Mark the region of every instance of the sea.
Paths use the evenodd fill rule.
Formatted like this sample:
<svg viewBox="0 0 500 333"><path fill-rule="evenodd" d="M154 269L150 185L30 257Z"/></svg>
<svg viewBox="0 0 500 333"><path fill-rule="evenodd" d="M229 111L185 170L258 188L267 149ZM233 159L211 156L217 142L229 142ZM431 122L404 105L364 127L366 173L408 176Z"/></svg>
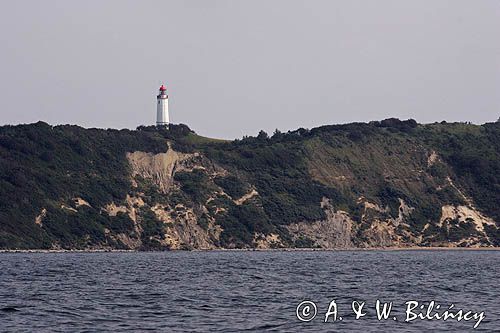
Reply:
<svg viewBox="0 0 500 333"><path fill-rule="evenodd" d="M312 251L241 251L38 253L0 253L0 332L315 332L500 332L500 251L488 250L390 250Z"/></svg>

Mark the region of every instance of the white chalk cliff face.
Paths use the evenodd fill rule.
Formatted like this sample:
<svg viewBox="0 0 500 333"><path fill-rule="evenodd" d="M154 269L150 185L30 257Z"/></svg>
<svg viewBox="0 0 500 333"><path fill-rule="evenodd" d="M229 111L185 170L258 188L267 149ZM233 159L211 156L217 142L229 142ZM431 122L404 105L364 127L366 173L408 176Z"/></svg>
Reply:
<svg viewBox="0 0 500 333"><path fill-rule="evenodd" d="M469 225L468 234L453 241L444 241L433 235L426 236L425 232L431 224L426 224L420 233L409 231L408 221L414 208L409 206L400 198L399 215L395 218L384 217L389 207L383 208L376 204L368 202L361 198L359 202L362 213L361 222L370 225L365 229L360 228L360 224L355 222L348 213L340 210L335 211L326 197L321 204L325 211L327 216L325 220L310 222L301 222L292 224L286 227L296 240L305 237L311 241L310 246L327 249L361 247L365 248L376 247L404 247L421 246L456 247L461 246L474 247L489 246L493 245L485 231L485 225L495 227L495 223L492 219L485 216L472 207L462 206L443 206L441 219L435 222L435 226L450 232L450 225L465 223Z"/></svg>
<svg viewBox="0 0 500 333"><path fill-rule="evenodd" d="M165 153L154 154L137 151L132 153L127 153L127 158L131 167L133 184L135 184L135 177L139 176L145 179L150 179L158 188L160 192L167 193L173 183L173 177L176 172L182 170L188 170L186 162L200 156L197 154L185 154L174 151L169 143L169 150Z"/></svg>
<svg viewBox="0 0 500 333"><path fill-rule="evenodd" d="M216 225L213 218L205 219L203 225L198 221L200 216L194 212L194 208L180 203L174 204L167 202L168 194L179 190L179 186L174 182L174 177L177 172L191 172L196 169L210 172L212 176L226 173L222 168L217 167L197 153L191 154L177 152L170 146L166 153L153 154L138 151L126 154L131 168L132 190L134 197L127 196L127 200L119 206L112 202L104 209L111 217L119 212L127 213L136 225L134 236L126 240L126 245L133 249L140 249L143 245L142 237L144 217L148 211L153 213L156 220L163 224L163 236L150 236L150 240L156 241L160 246L172 249L215 249L222 230L220 226ZM149 181L157 191L159 197L166 199L159 202L152 202L147 199L142 187L145 181ZM127 236L122 234L117 239L122 241Z"/></svg>
<svg viewBox="0 0 500 333"><path fill-rule="evenodd" d="M170 146L166 153L154 154L137 151L126 155L131 169L132 188L125 201L120 203L111 202L102 210L111 216L121 213L127 214L134 223L134 232L130 234L121 233L109 236L131 249L141 249L144 245L144 224L146 219L152 216L162 224L163 236L150 236L149 240L154 241L164 248L175 249L201 249L205 250L221 248L220 239L224 229L217 221L228 208L219 203L221 198L229 200L236 205L250 204L260 206L260 196L257 188L250 183L248 192L239 197L232 197L212 182L208 199L204 203L197 205L187 202L171 201L172 196L182 192L181 186L175 179L176 173L183 172L191 173L196 170L203 173L210 182L216 177L228 177L231 173L199 153L189 154L177 152ZM292 247L296 246L329 249L361 247L365 248L380 247L444 246L449 247L465 246L470 247L489 246L493 245L484 228L497 228L494 221L477 210L468 198L466 205L442 205L440 218L433 221L429 221L418 230L410 227L411 219L415 209L399 197L398 215L391 215L389 206L384 207L361 196L356 200L359 213L358 219L347 212L337 207L326 197L319 203L325 214L325 219L314 221L298 221L288 224L284 224L282 229L264 233L255 233L252 242L246 246L261 249ZM430 165L439 162L439 156L433 151L426 162ZM149 184L157 194L156 201L151 199L144 184ZM37 225L43 223L43 210L36 220ZM451 187L463 196L462 191L449 181ZM78 198L77 202L79 206L86 205L84 199ZM441 234L447 234L447 239L441 238ZM336 182L342 180L332 178ZM228 247L238 247L234 244Z"/></svg>
<svg viewBox="0 0 500 333"><path fill-rule="evenodd" d="M313 247L329 249L338 248L348 248L353 247L353 228L355 224L350 217L348 213L340 210L335 211L334 207L331 204L329 199L323 198L321 206L324 210L326 215L326 219L312 222L301 222L290 224L287 228L294 240L307 239L311 242L310 246Z"/></svg>

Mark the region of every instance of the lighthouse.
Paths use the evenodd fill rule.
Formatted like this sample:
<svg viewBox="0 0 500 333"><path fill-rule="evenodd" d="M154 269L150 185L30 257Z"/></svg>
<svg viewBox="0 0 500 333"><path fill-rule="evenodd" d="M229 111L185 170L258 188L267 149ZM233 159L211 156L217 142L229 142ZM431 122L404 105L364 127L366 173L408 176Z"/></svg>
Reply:
<svg viewBox="0 0 500 333"><path fill-rule="evenodd" d="M168 101L168 96L166 93L166 87L162 84L159 89L159 93L157 96L157 120L156 125L159 126L163 126L168 128L169 122Z"/></svg>

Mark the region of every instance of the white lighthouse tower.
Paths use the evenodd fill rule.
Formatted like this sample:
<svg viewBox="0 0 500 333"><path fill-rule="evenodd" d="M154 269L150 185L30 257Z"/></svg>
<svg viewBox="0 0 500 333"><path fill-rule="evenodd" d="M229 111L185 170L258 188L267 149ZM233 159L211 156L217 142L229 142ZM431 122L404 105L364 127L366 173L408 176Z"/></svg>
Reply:
<svg viewBox="0 0 500 333"><path fill-rule="evenodd" d="M160 88L159 89L159 93L157 96L157 120L156 125L159 126L164 126L168 128L169 122L168 100L168 96L166 93L166 87L162 84Z"/></svg>

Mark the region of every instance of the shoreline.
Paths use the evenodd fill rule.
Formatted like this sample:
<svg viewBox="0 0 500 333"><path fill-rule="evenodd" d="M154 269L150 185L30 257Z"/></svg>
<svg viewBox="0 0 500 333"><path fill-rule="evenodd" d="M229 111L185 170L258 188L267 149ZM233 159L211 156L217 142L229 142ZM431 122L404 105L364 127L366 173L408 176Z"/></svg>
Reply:
<svg viewBox="0 0 500 333"><path fill-rule="evenodd" d="M0 249L0 254L7 253L146 253L150 252L154 253L167 252L326 252L365 251L385 251L389 252L398 251L499 251L500 247L375 247L371 248L333 248L329 249L323 248L288 248L266 249L251 248L249 249L227 249L223 248L213 249L174 250L153 250L149 251L145 250L131 250L109 249L68 249L70 250L60 249Z"/></svg>

